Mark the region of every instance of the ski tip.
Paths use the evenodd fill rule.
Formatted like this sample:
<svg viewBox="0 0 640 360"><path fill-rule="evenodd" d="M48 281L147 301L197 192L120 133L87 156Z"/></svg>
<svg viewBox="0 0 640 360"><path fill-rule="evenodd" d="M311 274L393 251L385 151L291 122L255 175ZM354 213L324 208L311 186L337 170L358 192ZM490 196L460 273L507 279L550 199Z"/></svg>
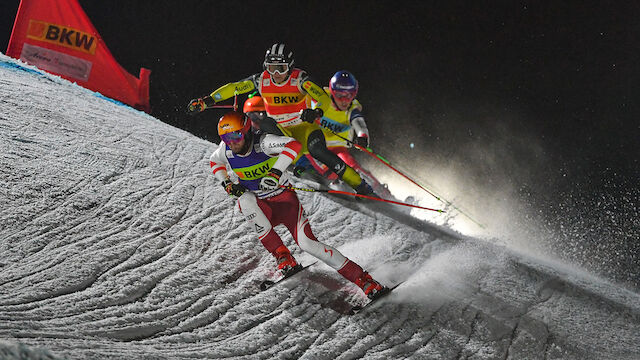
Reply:
<svg viewBox="0 0 640 360"><path fill-rule="evenodd" d="M354 315L367 308L377 301L387 296L395 289L405 281L403 281L391 287L385 287L378 292L374 297L369 299L367 303L363 305L357 305L353 306L349 312L349 315Z"/></svg>
<svg viewBox="0 0 640 360"><path fill-rule="evenodd" d="M363 307L359 305L355 305L357 306L353 306L348 313L348 315L354 315L361 310L362 310Z"/></svg>
<svg viewBox="0 0 640 360"><path fill-rule="evenodd" d="M260 285L260 289L263 291L267 290L269 288L275 284L275 282L268 280L264 280Z"/></svg>
<svg viewBox="0 0 640 360"><path fill-rule="evenodd" d="M392 291L393 288L390 288L385 286L373 296L370 298L368 298L372 301L385 296Z"/></svg>
<svg viewBox="0 0 640 360"><path fill-rule="evenodd" d="M283 277L286 278L287 278L299 272L304 269L302 265L300 264L296 264L295 266L289 269L285 272L283 272Z"/></svg>

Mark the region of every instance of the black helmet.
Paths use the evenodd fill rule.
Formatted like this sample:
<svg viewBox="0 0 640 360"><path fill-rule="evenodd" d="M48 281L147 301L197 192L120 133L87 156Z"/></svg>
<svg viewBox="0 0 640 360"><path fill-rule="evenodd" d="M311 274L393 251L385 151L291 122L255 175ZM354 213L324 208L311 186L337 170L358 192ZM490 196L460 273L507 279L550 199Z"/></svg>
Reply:
<svg viewBox="0 0 640 360"><path fill-rule="evenodd" d="M274 44L266 51L265 58L263 65L266 70L268 70L268 65L286 65L286 72L292 69L294 64L293 53L285 48L285 45L281 43Z"/></svg>

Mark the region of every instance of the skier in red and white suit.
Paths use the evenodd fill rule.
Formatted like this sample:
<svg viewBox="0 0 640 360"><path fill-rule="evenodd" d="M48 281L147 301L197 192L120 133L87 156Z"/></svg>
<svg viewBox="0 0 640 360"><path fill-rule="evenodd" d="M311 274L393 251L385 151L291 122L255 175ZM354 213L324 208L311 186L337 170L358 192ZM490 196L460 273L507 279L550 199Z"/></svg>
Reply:
<svg viewBox="0 0 640 360"><path fill-rule="evenodd" d="M230 112L221 117L218 124L218 132L222 140L217 150L211 155L210 162L213 173L221 182L227 193L237 197L241 212L256 231L262 244L276 259L280 270L285 273L299 265L272 227L281 224L286 226L301 249L317 258L338 271L343 276L358 285L370 298L384 288L357 264L347 258L333 247L318 241L312 231L308 220L295 192L280 186L289 184L288 176L285 171L298 154L302 146L298 141L290 137L254 132L251 128L251 122L244 113ZM233 184L228 175L228 168L238 176L239 182Z"/></svg>

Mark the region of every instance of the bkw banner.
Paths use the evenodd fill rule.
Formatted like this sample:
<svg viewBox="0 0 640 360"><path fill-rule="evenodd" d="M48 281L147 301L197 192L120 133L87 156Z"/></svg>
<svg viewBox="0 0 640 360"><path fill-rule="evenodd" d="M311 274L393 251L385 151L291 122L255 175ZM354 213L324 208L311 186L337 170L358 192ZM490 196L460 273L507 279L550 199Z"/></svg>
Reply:
<svg viewBox="0 0 640 360"><path fill-rule="evenodd" d="M119 65L110 52L77 0L21 0L6 54L71 81L91 90L99 92L105 96L122 102L140 110L150 112L149 95L149 80L150 70L141 67L138 79Z"/></svg>

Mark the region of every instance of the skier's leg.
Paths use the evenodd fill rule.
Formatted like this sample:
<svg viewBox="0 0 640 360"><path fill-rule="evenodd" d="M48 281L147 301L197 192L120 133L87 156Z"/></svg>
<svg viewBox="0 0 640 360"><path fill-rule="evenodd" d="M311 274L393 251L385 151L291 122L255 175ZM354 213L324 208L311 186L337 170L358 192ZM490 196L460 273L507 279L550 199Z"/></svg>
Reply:
<svg viewBox="0 0 640 360"><path fill-rule="evenodd" d="M329 170L329 168L324 164L311 156L309 156L309 161L318 174L324 176L328 173L335 174Z"/></svg>
<svg viewBox="0 0 640 360"><path fill-rule="evenodd" d="M358 171L362 168L361 167L354 157L349 153L349 149L345 147L332 147L329 149L333 152L342 160L349 166L353 168L354 170Z"/></svg>
<svg viewBox="0 0 640 360"><path fill-rule="evenodd" d="M321 260L336 270L341 275L348 280L360 287L367 296L372 297L383 288L381 284L373 279L370 274L363 270L361 266L346 257L335 248L317 240L311 230L311 228L302 207L298 201L298 218L296 224L296 230L294 237L302 250Z"/></svg>
<svg viewBox="0 0 640 360"><path fill-rule="evenodd" d="M335 173L346 183L353 188L359 193L372 193L371 188L362 179L359 174L350 167L341 159L327 148L325 139L321 129L318 128L310 132L307 138L307 146L310 154L315 158L329 167L329 169Z"/></svg>
<svg viewBox="0 0 640 360"><path fill-rule="evenodd" d="M267 203L258 199L254 193L248 191L238 198L238 202L241 212L256 231L259 239L265 248L276 257L276 250L284 245L279 235L274 231L270 219L272 216L272 210Z"/></svg>
<svg viewBox="0 0 640 360"><path fill-rule="evenodd" d="M296 242L302 250L317 258L338 271L338 273L361 288L367 296L372 297L382 289L382 285L376 281L356 263L347 258L335 248L319 241L317 239L313 233L305 212L294 191L286 191L281 194L271 199L267 200L272 208L274 215L274 223L284 224L288 228Z"/></svg>
<svg viewBox="0 0 640 360"><path fill-rule="evenodd" d="M350 153L348 148L342 147L335 147L330 149L342 160L349 166L358 172L367 172Z"/></svg>
<svg viewBox="0 0 640 360"><path fill-rule="evenodd" d="M311 227L297 196L295 192L291 191L286 191L281 194L266 200L273 210L273 218L274 224L281 224L285 225L301 249L326 263L333 268L338 269L342 267L347 259L336 249L323 243L319 242L313 233Z"/></svg>
<svg viewBox="0 0 640 360"><path fill-rule="evenodd" d="M338 249L317 240L313 233L311 227L304 210L297 197L296 192L289 191L280 195L284 202L274 205L274 210L283 215L282 223L288 228L296 242L302 250L312 255L338 271L342 275L353 283L365 273L360 266L347 258Z"/></svg>
<svg viewBox="0 0 640 360"><path fill-rule="evenodd" d="M369 178L366 180L372 180L377 181L370 172L363 168L353 156L349 151L349 149L344 147L335 147L330 149L342 160L349 166L351 167L362 176Z"/></svg>
<svg viewBox="0 0 640 360"><path fill-rule="evenodd" d="M273 118L269 117L264 117L264 118L260 120L260 129L264 132L281 136L283 136L283 134L279 127L278 128L277 123Z"/></svg>
<svg viewBox="0 0 640 360"><path fill-rule="evenodd" d="M338 155L344 162L358 172L361 177L365 181L371 186L376 194L383 197L387 198L391 198L392 196L387 187L380 182L373 174L364 168L362 166L353 156L349 151L349 149L344 147L333 147L329 149Z"/></svg>

